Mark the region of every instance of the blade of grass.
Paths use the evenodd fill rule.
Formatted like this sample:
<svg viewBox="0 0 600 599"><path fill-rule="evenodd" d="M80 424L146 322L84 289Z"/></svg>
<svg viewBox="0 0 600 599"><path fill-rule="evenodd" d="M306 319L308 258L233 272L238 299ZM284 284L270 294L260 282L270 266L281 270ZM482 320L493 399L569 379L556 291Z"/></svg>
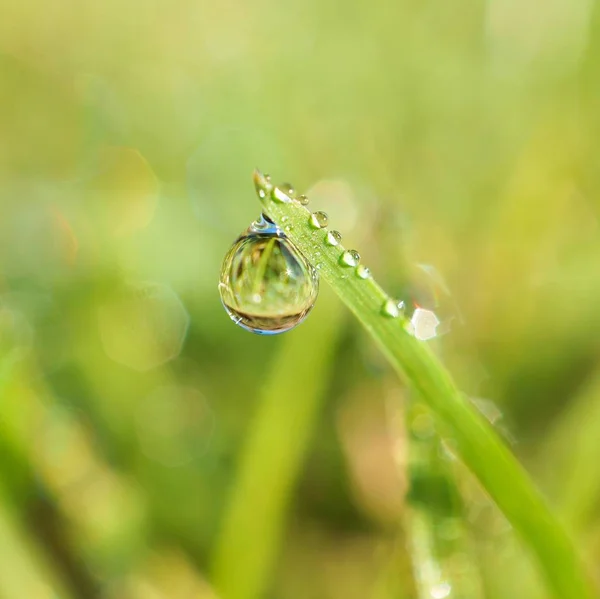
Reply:
<svg viewBox="0 0 600 599"><path fill-rule="evenodd" d="M274 199L270 182L256 170L254 180L265 213L288 234L289 238L313 265L320 265L320 274L371 335L400 376L414 387L435 415L439 431L452 445L526 543L537 557L549 586L557 597L568 599L581 599L595 596L589 579L569 538L524 470L493 429L471 405L457 388L450 375L428 347L406 332L404 318L387 318L382 315L382 306L388 296L373 279L361 279L355 275L353 268L340 265L340 257L345 249L340 245L333 247L324 243L326 229L315 229L309 224L310 212L298 203L281 196L279 200Z"/></svg>
<svg viewBox="0 0 600 599"><path fill-rule="evenodd" d="M328 289L320 296L323 304L319 305L309 321L284 339L258 400L258 412L240 453L241 460L213 557L213 581L218 594L225 599L253 599L264 596L275 561L294 484L298 476L320 406L323 400L335 344L340 328L341 316L335 308L331 309L334 297ZM317 334L319 340L318 344L311 344Z"/></svg>
<svg viewBox="0 0 600 599"><path fill-rule="evenodd" d="M600 499L600 479L596 476L590 476L589 468L600 454L600 437L598 433L600 425L600 367L598 370L579 395L570 402L568 410L558 421L541 452L539 469L545 472L547 478L559 482L552 493L559 512L565 521L571 524L576 531L583 531Z"/></svg>
<svg viewBox="0 0 600 599"><path fill-rule="evenodd" d="M0 594L4 599L41 598L59 597L67 599L73 596L64 583L54 571L55 565L44 553L40 547L36 547L32 540L19 524L16 515L7 505L1 489L0 490L0 557Z"/></svg>

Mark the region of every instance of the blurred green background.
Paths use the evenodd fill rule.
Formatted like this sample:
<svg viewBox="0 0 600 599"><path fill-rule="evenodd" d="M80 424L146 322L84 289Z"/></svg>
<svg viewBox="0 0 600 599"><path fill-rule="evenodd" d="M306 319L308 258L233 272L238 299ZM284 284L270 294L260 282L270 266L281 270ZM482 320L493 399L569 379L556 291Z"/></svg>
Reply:
<svg viewBox="0 0 600 599"><path fill-rule="evenodd" d="M317 307L304 325L279 338L260 338L232 325L221 306L217 286L221 261L233 240L259 213L250 175L255 165L294 183L361 254L382 286L395 296L427 304L442 286L436 306L451 331L433 343L462 388L493 419L565 524L592 573L600 578L600 238L598 229L600 181L600 5L590 0L478 0L253 2L160 1L0 0L0 598L220 599L397 599L417 596L406 537L406 434L401 423L407 392L345 309L323 285ZM546 597L545 586L510 528L460 465L455 465L463 499L460 509L444 511L445 523L466 528L469 541L455 556L461 564L431 597ZM420 498L431 507L438 501L434 491ZM473 584L461 593L461 575Z"/></svg>

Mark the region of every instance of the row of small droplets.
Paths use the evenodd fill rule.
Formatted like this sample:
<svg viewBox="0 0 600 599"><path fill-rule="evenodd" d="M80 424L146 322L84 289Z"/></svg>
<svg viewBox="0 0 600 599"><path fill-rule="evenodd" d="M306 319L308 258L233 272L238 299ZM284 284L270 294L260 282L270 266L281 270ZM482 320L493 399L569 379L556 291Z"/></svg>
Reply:
<svg viewBox="0 0 600 599"><path fill-rule="evenodd" d="M310 227L315 230L325 230L324 243L331 247L338 247L343 239L340 231L327 229L329 218L325 212L318 211L310 214L308 222ZM369 268L360 263L360 253L355 250L344 250L339 258L339 264L346 268L353 268L356 275L359 279L366 280L372 277ZM290 184L282 184L277 186L272 186L270 194L272 200L281 203L287 203L291 201L295 201L306 207L309 201L306 195L295 195L295 191ZM381 313L385 316L391 318L397 318L404 314L405 306L403 301L398 302L388 297L381 306ZM259 195L263 200L266 196L265 190L259 189ZM270 175L264 175L265 182L270 186Z"/></svg>

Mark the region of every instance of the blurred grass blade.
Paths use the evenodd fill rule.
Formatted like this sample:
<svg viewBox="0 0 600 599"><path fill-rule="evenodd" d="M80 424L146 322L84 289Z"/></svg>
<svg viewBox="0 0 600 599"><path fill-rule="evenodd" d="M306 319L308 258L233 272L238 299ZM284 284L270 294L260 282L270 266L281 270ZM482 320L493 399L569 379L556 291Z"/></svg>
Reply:
<svg viewBox="0 0 600 599"><path fill-rule="evenodd" d="M590 581L570 540L521 466L492 428L458 390L449 374L427 345L409 334L405 329L405 321L401 318L385 318L380 311L388 296L373 279L359 279L350 267L341 266L339 260L344 248L340 245L332 247L323 243L327 229L313 229L309 224L310 212L297 202L272 201L266 181L257 171L255 181L259 194L263 185L263 209L272 220L288 232L289 237L312 263L321 265L320 273L376 341L396 371L415 388L434 413L440 433L448 440L537 557L548 583L556 597L567 599L581 599L594 597Z"/></svg>
<svg viewBox="0 0 600 599"><path fill-rule="evenodd" d="M451 463L444 455L444 448L435 432L429 411L419 402L412 401L406 408L408 465L410 485L407 500L410 507L406 510L405 523L406 534L411 552L415 583L419 599L458 597L462 599L483 599L483 592L480 573L477 568L477 561L473 555L470 538L464 522L464 505ZM423 428L423 421L432 423Z"/></svg>
<svg viewBox="0 0 600 599"><path fill-rule="evenodd" d="M576 530L582 530L600 501L600 477L590 476L589 469L590 464L594 464L600 454L600 379L600 368L597 373L570 405L567 412L559 419L553 432L543 448L542 455L543 462L540 469L547 470L551 464L550 472L545 472L549 479L555 481L556 487L552 493L561 516ZM548 461L548 456L553 456L552 460Z"/></svg>
<svg viewBox="0 0 600 599"><path fill-rule="evenodd" d="M321 300L308 322L282 340L283 344L273 363L259 398L258 412L239 455L241 460L213 558L213 580L216 590L223 599L255 599L264 596L277 554L290 499L326 388L336 341L339 333L341 316L331 305L335 303L331 291L324 289Z"/></svg>
<svg viewBox="0 0 600 599"><path fill-rule="evenodd" d="M18 522L17 518L13 511L7 508L5 498L0 488L0 596L4 599L50 599L54 597L68 599L73 596L67 590L55 571L55 564L48 560L41 550L36 548Z"/></svg>

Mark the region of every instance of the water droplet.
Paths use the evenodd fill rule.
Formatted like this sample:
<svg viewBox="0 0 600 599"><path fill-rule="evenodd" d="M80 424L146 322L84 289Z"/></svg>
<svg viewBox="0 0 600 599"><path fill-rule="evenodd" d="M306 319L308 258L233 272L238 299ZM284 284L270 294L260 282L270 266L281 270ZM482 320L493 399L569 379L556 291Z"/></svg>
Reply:
<svg viewBox="0 0 600 599"><path fill-rule="evenodd" d="M292 201L294 197L295 192L293 186L288 183L283 183L273 188L271 195L273 200L282 203L288 203Z"/></svg>
<svg viewBox="0 0 600 599"><path fill-rule="evenodd" d="M367 279L371 277L371 273L369 268L361 264L359 264L356 269L356 273L359 278L363 279Z"/></svg>
<svg viewBox="0 0 600 599"><path fill-rule="evenodd" d="M407 330L418 339L424 341L431 339L437 336L436 329L441 322L433 311L421 308L417 308L414 312L407 326Z"/></svg>
<svg viewBox="0 0 600 599"><path fill-rule="evenodd" d="M303 195L300 195L296 198L299 203L304 206L308 205L309 204L309 200L307 196L302 194Z"/></svg>
<svg viewBox="0 0 600 599"><path fill-rule="evenodd" d="M288 221L289 219L289 217L287 216L283 216L281 219L282 222L284 223Z"/></svg>
<svg viewBox="0 0 600 599"><path fill-rule="evenodd" d="M222 302L231 319L245 329L258 334L277 334L292 329L303 321L314 306L318 293L318 273L278 227L263 216L236 240L223 262L219 287Z"/></svg>
<svg viewBox="0 0 600 599"><path fill-rule="evenodd" d="M309 223L312 228L317 229L325 228L328 223L328 215L324 212L320 211L312 213L309 219Z"/></svg>
<svg viewBox="0 0 600 599"><path fill-rule="evenodd" d="M342 239L342 236L340 232L335 230L331 230L333 231L328 231L325 238L326 243L331 246L336 246L340 244Z"/></svg>
<svg viewBox="0 0 600 599"><path fill-rule="evenodd" d="M345 250L340 257L340 263L345 266L354 267L358 265L360 261L360 254L355 250Z"/></svg>
<svg viewBox="0 0 600 599"><path fill-rule="evenodd" d="M391 299L387 299L384 303L382 307L382 314L387 317L396 318L400 316L400 311L396 302Z"/></svg>

